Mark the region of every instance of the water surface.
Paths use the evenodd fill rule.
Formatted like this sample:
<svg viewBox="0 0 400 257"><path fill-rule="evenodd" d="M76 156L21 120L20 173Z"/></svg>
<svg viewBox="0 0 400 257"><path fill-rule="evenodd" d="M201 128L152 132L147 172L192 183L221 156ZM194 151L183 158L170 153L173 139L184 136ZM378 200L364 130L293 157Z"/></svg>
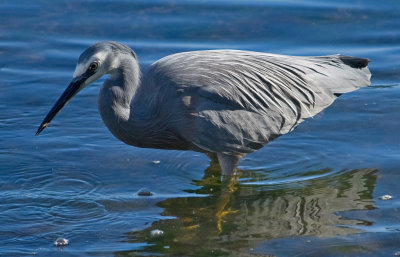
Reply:
<svg viewBox="0 0 400 257"><path fill-rule="evenodd" d="M0 256L318 256L393 256L400 248L400 191L399 187L400 129L400 6L397 0L376 2L371 0L349 1L162 1L158 0L146 1L48 1L4 1L0 5ZM344 95L322 113L306 121L290 134L281 137L255 153L248 155L240 164L240 175L236 184L220 180L217 167L204 156L194 152L168 151L130 147L115 139L103 125L97 110L97 94L102 80L87 88L71 101L39 137L33 135L49 109L70 81L77 58L90 45L101 40L116 40L127 44L135 50L143 67L166 55L183 51L207 49L239 49L297 55L347 54L371 58L372 86ZM60 237L67 238L71 244L61 249L52 245ZM148 188L154 195L145 197L136 194L142 188ZM161 237L152 237L150 232L156 228L165 232ZM393 200L383 201L378 198L386 194L393 195Z"/></svg>

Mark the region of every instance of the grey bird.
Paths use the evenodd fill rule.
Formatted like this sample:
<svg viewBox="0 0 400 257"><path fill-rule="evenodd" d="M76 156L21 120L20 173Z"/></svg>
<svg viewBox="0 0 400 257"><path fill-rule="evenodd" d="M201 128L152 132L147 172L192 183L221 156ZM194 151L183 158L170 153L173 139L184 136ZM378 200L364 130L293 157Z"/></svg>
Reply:
<svg viewBox="0 0 400 257"><path fill-rule="evenodd" d="M72 81L44 119L37 131L37 136L67 103L74 96L82 89L105 74L110 74L99 91L98 108L103 121L114 136L127 144L139 147L149 148L199 151L218 160L223 175L235 175L240 159L278 137L291 131L305 119L315 115L330 105L339 95L370 85L370 73L368 66L369 59L338 55L311 57L299 57L238 50L212 50L185 52L167 56L153 63L142 77L137 56L132 49L121 43L108 41L94 44L82 53L78 61Z"/></svg>

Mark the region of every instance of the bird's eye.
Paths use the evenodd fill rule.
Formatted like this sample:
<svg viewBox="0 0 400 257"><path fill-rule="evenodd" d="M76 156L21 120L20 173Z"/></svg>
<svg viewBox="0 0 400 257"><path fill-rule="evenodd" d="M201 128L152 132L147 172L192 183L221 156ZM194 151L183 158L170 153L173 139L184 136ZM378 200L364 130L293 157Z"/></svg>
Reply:
<svg viewBox="0 0 400 257"><path fill-rule="evenodd" d="M92 71L94 71L98 68L99 64L98 62L94 62L90 64L88 69Z"/></svg>

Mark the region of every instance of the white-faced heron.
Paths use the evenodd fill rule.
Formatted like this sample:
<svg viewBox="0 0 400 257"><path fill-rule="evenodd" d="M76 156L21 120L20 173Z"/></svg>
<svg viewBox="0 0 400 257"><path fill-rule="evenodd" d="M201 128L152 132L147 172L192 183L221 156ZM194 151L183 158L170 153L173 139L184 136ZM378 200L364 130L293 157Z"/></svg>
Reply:
<svg viewBox="0 0 400 257"><path fill-rule="evenodd" d="M198 151L218 159L223 175L231 175L235 173L238 163L242 157L261 148L265 144L283 134L290 132L305 119L313 116L327 107L340 95L370 85L370 75L368 67L369 59L337 55L314 57L298 57L237 50L216 50L185 52L167 56L153 63L142 77L140 71L136 54L126 45L115 42L100 42L88 48L79 58L72 81L45 118L37 131L37 135L43 130L70 99L82 89L105 74L110 74L99 91L98 106L102 119L113 135L125 143L138 147Z"/></svg>

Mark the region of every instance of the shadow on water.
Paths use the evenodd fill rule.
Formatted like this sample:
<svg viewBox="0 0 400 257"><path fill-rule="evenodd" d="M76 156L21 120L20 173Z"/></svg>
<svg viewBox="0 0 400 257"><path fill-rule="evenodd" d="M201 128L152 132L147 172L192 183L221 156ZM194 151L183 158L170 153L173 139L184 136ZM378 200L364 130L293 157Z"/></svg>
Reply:
<svg viewBox="0 0 400 257"><path fill-rule="evenodd" d="M374 209L373 203L373 193L376 183L376 169L362 169L336 173L324 169L318 173L330 175L309 180L305 183L300 184L296 182L277 185L256 185L237 182L237 178L221 180L218 166L212 163L201 180L192 182L200 188L193 190L186 191L200 196L198 197L169 198L156 204L164 209L162 215L172 218L157 221L144 230L128 232L124 241L138 245L139 249L134 251L116 252L115 256L242 256L269 256L265 250L261 255L256 254L254 250L259 243L277 239L313 236L328 238L360 233L362 227L369 226L373 223L367 220L347 218L340 213L346 211L369 210ZM151 235L151 231L156 229L163 230L163 235L156 237ZM240 180L245 179L248 172L242 170Z"/></svg>

